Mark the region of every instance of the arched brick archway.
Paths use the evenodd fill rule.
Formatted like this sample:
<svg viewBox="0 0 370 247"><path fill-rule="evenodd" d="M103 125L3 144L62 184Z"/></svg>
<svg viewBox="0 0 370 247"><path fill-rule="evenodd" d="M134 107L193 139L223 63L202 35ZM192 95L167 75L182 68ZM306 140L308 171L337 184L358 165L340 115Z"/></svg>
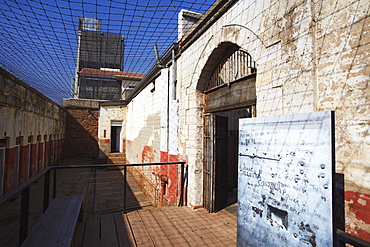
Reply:
<svg viewBox="0 0 370 247"><path fill-rule="evenodd" d="M224 27L210 38L203 49L196 64L190 87L195 88L200 95L204 93L204 97L199 97L204 108L203 145L203 206L210 211L216 211L226 206L230 199L230 191L235 191L237 183L237 154L234 147L237 147L238 137L238 119L242 117L252 117L255 111L256 95L256 73L236 81L231 81L232 85L227 87L222 87L211 91L207 91L207 84L218 65L222 63L224 58L237 52L243 50L248 57L250 56L252 60L257 61L262 57L266 49L261 40L252 32L247 28L237 25L229 25Z"/></svg>
<svg viewBox="0 0 370 247"><path fill-rule="evenodd" d="M214 49L212 53L209 57L201 72L200 77L198 81L197 88L198 91L202 92L205 90L206 84L207 81L213 72L214 69L220 61L221 57L225 56L225 52L230 53L230 54L234 52L239 49L240 49L240 47L232 43L228 42L224 42Z"/></svg>
<svg viewBox="0 0 370 247"><path fill-rule="evenodd" d="M258 70L259 61L263 56L266 51L266 47L258 36L246 27L234 24L225 26L213 35L211 37L206 43L199 57L193 73L193 76L190 87L196 88L200 92L204 90L206 82L215 65L223 52L227 49L242 49L248 52L256 63L257 69Z"/></svg>

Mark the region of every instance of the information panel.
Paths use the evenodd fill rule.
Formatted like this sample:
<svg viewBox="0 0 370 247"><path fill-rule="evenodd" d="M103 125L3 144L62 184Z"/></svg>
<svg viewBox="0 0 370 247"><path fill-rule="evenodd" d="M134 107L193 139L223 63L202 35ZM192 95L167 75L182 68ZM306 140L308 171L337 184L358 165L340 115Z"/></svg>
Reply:
<svg viewBox="0 0 370 247"><path fill-rule="evenodd" d="M332 201L334 161L332 148L333 144L333 112L327 111L301 114L267 117L240 119L239 126L238 202L238 246L333 246L333 239Z"/></svg>

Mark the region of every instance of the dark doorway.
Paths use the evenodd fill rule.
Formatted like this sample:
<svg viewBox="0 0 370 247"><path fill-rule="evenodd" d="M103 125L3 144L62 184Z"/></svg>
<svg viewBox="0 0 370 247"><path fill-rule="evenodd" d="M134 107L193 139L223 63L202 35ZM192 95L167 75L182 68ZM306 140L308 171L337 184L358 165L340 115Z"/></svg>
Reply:
<svg viewBox="0 0 370 247"><path fill-rule="evenodd" d="M204 167L203 171L204 175L204 207L210 212L214 212L224 208L237 202L237 189L238 185L237 181L238 177L238 144L239 118L245 118L252 117L253 105L245 108L219 112L211 113L205 115L204 137Z"/></svg>
<svg viewBox="0 0 370 247"><path fill-rule="evenodd" d="M110 139L111 145L111 153L120 152L121 146L120 144L121 140L121 131L122 127L120 126L111 126L111 141Z"/></svg>
<svg viewBox="0 0 370 247"><path fill-rule="evenodd" d="M256 64L248 52L242 49L238 46L228 42L220 44L212 53L202 71L198 82L197 89L204 93L204 131L203 135L204 139L203 182L203 206L210 212L217 211L229 205L234 204L236 209L237 196L238 162L238 151L239 119L249 117L255 116L256 97L256 77L257 73Z"/></svg>
<svg viewBox="0 0 370 247"><path fill-rule="evenodd" d="M205 116L206 122L204 137L205 149L207 160L204 164L204 186L205 190L204 197L204 207L211 212L216 211L226 206L227 200L227 191L228 151L227 147L228 143L228 118L226 117L218 116L214 114L208 114Z"/></svg>

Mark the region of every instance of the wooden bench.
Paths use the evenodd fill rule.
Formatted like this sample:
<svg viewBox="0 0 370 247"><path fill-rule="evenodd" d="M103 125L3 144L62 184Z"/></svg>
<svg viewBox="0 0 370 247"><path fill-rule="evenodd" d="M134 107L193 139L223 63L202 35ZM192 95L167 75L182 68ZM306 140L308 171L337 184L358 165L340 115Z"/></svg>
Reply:
<svg viewBox="0 0 370 247"><path fill-rule="evenodd" d="M69 246L71 245L76 225L78 219L82 220L82 205L83 195L79 196L64 196L55 198L45 212L37 222L21 246Z"/></svg>

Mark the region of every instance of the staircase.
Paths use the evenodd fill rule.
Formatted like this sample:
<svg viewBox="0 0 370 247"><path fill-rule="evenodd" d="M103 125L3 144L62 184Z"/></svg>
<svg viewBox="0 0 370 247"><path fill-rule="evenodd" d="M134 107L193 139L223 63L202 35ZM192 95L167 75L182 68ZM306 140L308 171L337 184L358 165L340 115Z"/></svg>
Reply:
<svg viewBox="0 0 370 247"><path fill-rule="evenodd" d="M126 164L126 154L124 153L106 153L107 157L105 162L104 163L101 159L99 163L114 164Z"/></svg>

